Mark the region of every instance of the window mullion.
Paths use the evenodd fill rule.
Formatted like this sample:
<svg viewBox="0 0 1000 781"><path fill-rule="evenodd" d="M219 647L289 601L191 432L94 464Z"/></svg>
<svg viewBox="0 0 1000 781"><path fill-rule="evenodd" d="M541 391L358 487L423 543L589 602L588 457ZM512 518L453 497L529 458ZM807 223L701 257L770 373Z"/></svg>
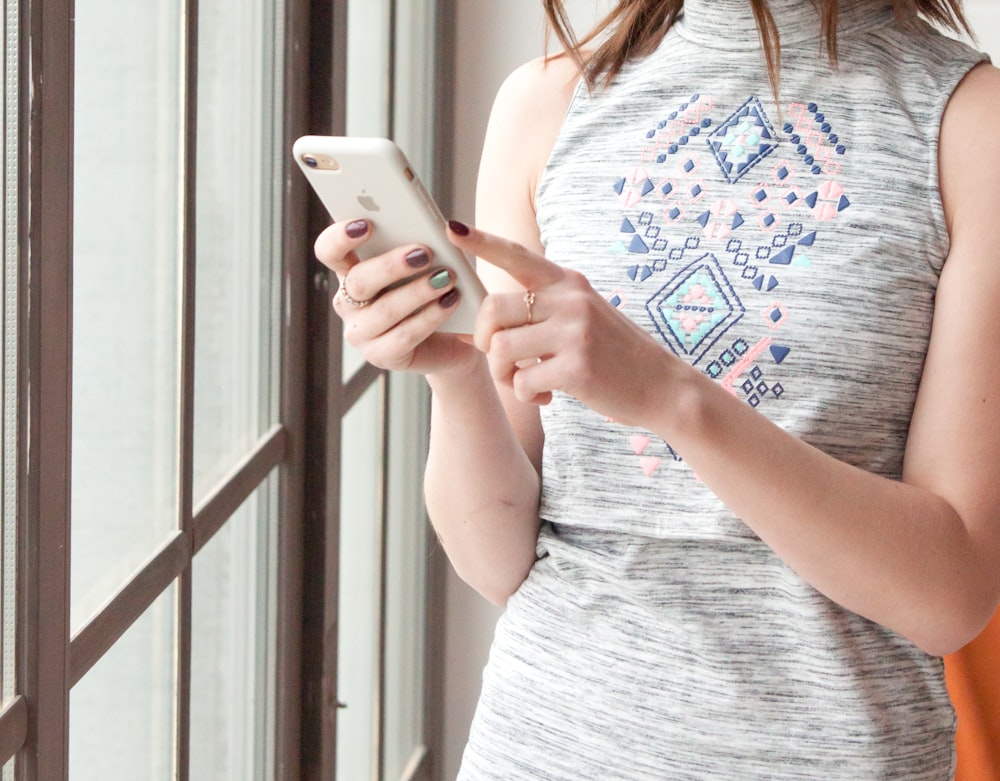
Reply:
<svg viewBox="0 0 1000 781"><path fill-rule="evenodd" d="M20 305L27 322L21 338L21 431L26 433L21 463L23 537L20 558L21 585L18 645L21 660L20 689L30 703L29 739L18 766L18 778L27 781L67 779L68 770L69 670L71 382L72 378L73 72L73 0L28 3L31 107L27 197L27 295Z"/></svg>
<svg viewBox="0 0 1000 781"><path fill-rule="evenodd" d="M17 696L6 703L0 712L0 765L6 764L7 760L14 755L22 746L27 738L28 724L28 709L26 699L22 696Z"/></svg>
<svg viewBox="0 0 1000 781"><path fill-rule="evenodd" d="M301 720L302 674L303 561L306 400L306 315L309 266L302 260L308 256L308 211L304 184L299 177L293 186L284 188L282 256L282 284L280 416L289 438L280 474L278 539L275 697L277 705L275 729L276 781L297 781L301 778L302 730ZM285 6L286 38L283 54L285 101L280 137L288 149L292 140L308 132L308 79L298 77L309 69L309 0L289 0ZM298 173L285 153L282 167L286 181Z"/></svg>
<svg viewBox="0 0 1000 781"><path fill-rule="evenodd" d="M196 298L196 253L198 98L198 32L199 10L198 0L186 0L184 8L182 78L183 92L181 155L181 214L182 256L180 266L180 278L179 399L178 528L188 541L193 559L194 550L193 497L194 453L194 385ZM177 611L176 698L176 760L175 778L179 781L187 781L190 775L191 738L190 733L192 625L192 567L190 562L178 579Z"/></svg>

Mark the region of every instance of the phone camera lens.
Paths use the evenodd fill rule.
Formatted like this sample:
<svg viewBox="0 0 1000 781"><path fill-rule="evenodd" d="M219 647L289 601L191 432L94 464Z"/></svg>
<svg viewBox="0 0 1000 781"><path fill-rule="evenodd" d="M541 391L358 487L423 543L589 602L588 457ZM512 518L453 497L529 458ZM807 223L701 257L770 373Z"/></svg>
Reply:
<svg viewBox="0 0 1000 781"><path fill-rule="evenodd" d="M319 164L318 160L314 157L310 155L306 155L303 157L303 161L309 168L318 168Z"/></svg>

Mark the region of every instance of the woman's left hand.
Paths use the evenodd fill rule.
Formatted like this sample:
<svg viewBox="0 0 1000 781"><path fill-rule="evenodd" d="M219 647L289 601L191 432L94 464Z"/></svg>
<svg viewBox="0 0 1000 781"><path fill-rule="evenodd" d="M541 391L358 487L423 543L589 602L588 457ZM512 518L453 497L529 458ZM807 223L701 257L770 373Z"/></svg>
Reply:
<svg viewBox="0 0 1000 781"><path fill-rule="evenodd" d="M643 425L657 404L662 404L666 384L672 382L686 366L592 288L584 275L560 266L518 244L472 228L468 236L453 235L453 241L463 249L505 271L524 288L525 292L489 294L481 308L475 331L475 345L487 355L494 381L511 386L519 401L543 405L549 402L555 390L567 393L599 413L627 425Z"/></svg>

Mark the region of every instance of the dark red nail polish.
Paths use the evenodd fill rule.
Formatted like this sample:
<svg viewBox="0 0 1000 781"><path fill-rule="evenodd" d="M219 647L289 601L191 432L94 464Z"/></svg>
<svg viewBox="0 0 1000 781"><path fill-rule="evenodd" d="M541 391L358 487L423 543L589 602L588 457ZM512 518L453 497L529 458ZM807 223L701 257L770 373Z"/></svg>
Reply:
<svg viewBox="0 0 1000 781"><path fill-rule="evenodd" d="M458 289L453 289L439 298L439 304L444 308L450 308L456 304L460 295Z"/></svg>
<svg viewBox="0 0 1000 781"><path fill-rule="evenodd" d="M405 256L408 264L412 269L420 268L427 265L430 261L430 257L424 249L420 248L412 251Z"/></svg>
<svg viewBox="0 0 1000 781"><path fill-rule="evenodd" d="M471 232L470 228L462 222L451 220L448 224L450 229L456 234L463 237L469 236Z"/></svg>
<svg viewBox="0 0 1000 781"><path fill-rule="evenodd" d="M346 226L345 233L351 238L359 238L366 234L369 228L369 223L365 220L359 220L350 223Z"/></svg>

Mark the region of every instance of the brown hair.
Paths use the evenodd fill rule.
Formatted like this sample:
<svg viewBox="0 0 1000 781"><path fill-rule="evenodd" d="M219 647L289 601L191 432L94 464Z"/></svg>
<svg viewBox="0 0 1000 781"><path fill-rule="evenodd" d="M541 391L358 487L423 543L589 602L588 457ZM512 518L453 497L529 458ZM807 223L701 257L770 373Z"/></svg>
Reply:
<svg viewBox="0 0 1000 781"><path fill-rule="evenodd" d="M654 51L683 9L684 0L623 0L582 39L577 39L571 27L568 15L562 0L543 0L549 30L553 32L570 56L578 63L588 84L607 86L628 61L648 55ZM913 10L930 20L959 33L972 34L962 9L962 0L893 0L897 15ZM748 0L756 20L773 91L777 94L780 72L780 37L766 0ZM832 65L837 63L837 28L840 0L812 0L817 6L822 21L821 36ZM593 52L584 55L584 48L599 39L600 43Z"/></svg>

